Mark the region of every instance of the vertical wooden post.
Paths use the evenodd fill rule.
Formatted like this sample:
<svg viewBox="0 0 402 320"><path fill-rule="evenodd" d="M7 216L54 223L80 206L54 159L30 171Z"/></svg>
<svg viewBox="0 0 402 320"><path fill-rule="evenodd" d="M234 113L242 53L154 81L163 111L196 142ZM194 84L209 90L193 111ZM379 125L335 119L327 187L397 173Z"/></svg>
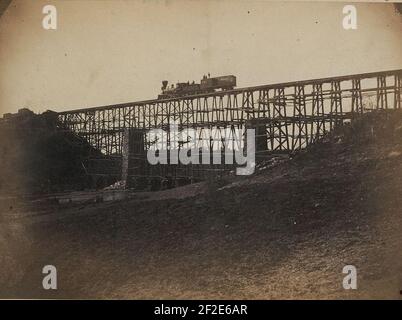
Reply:
<svg viewBox="0 0 402 320"><path fill-rule="evenodd" d="M128 187L128 175L130 150L129 146L130 134L130 130L129 128L125 128L123 133L122 150L122 167L121 178L124 190Z"/></svg>

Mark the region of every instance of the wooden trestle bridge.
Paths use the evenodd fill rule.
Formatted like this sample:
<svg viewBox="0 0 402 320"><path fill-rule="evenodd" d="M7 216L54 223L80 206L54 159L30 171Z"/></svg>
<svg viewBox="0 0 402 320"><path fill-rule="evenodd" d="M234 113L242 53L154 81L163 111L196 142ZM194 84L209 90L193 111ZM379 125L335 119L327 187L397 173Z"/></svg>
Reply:
<svg viewBox="0 0 402 320"><path fill-rule="evenodd" d="M224 171L233 170L233 166L215 164L207 165L149 165L146 158L146 151L156 146L149 132L155 129L162 129L166 134L166 142L163 147L169 150L173 148L170 128L175 124L179 130L192 130L192 141L178 141L180 146L196 142L199 147L207 147L214 152L220 152L227 143L242 142L246 128L254 128L256 133L257 149L257 160L275 154L288 154L304 148L322 137L336 126L351 121L360 114L375 109L401 109L402 77L402 69L395 70L291 82L250 87L199 95L185 96L178 98L150 100L60 112L58 117L62 127L73 132L91 145L98 152L84 160L88 174L97 177L112 177L116 180L133 180L134 186L139 180L156 181L169 180L177 183L180 179L199 180ZM105 162L109 165L98 165Z"/></svg>

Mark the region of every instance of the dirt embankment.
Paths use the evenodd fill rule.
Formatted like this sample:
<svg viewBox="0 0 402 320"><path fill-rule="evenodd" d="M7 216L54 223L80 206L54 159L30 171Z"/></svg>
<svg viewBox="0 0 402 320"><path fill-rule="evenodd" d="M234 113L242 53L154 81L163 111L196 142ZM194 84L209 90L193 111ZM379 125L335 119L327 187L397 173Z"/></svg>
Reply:
<svg viewBox="0 0 402 320"><path fill-rule="evenodd" d="M62 128L57 118L57 113L49 111L42 114L35 114L27 109L23 109L19 113L10 115L7 119L0 119L0 196L20 194L36 194L62 191L67 189L72 190L79 190L89 186L90 182L86 174L83 162L89 154L97 152L87 142L71 132Z"/></svg>
<svg viewBox="0 0 402 320"><path fill-rule="evenodd" d="M246 179L235 179L213 184L204 183L156 193L118 202L68 206L36 207L3 205L2 214L0 248L2 252L0 297L161 298L236 298L240 299L297 298L399 298L402 287L402 196L402 113L389 111L366 115L361 121L334 132L331 137L289 160ZM42 278L41 269L46 264L56 265L59 274L58 290L50 292L41 289ZM358 290L344 290L342 268L349 263L356 266L358 274Z"/></svg>

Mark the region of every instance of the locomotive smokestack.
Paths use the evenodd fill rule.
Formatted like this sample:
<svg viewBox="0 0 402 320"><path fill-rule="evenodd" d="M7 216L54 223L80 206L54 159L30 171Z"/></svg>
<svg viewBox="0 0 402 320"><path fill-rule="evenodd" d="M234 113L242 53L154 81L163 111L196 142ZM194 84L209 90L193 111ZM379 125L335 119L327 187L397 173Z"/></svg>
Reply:
<svg viewBox="0 0 402 320"><path fill-rule="evenodd" d="M160 89L165 90L168 84L168 81L167 80L163 80L162 83L162 88Z"/></svg>

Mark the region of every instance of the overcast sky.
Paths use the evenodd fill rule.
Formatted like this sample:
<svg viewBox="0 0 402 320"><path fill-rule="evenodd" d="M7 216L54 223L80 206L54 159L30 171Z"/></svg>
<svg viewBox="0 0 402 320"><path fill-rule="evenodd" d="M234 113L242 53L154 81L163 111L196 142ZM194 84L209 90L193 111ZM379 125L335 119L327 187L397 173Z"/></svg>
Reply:
<svg viewBox="0 0 402 320"><path fill-rule="evenodd" d="M313 78L402 68L402 17L396 13L392 4L357 4L358 30L346 30L342 29L343 3L223 1L67 1L14 0L0 19L0 113L13 112L22 107L28 107L36 112L51 109L57 111L149 99L158 96L163 78L172 82L198 80L209 71L211 76L233 74L237 76L239 87ZM58 16L58 30L46 30L42 28L42 7L46 4L56 5Z"/></svg>

